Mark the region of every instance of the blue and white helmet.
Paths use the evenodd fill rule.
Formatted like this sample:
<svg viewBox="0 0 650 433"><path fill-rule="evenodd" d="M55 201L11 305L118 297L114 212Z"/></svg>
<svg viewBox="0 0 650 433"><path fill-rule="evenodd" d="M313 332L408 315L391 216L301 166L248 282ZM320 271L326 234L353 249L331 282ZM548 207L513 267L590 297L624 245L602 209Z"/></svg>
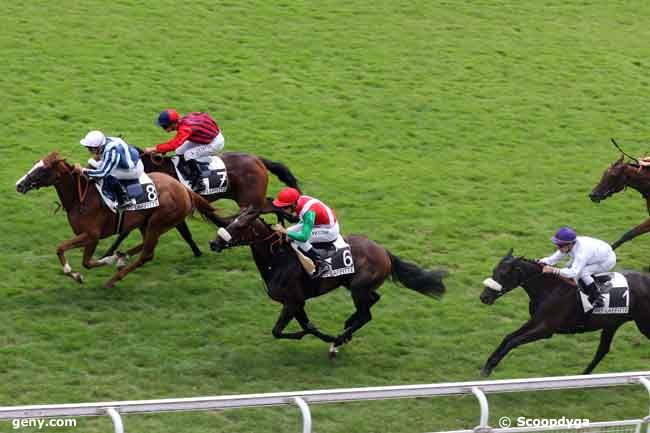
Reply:
<svg viewBox="0 0 650 433"><path fill-rule="evenodd" d="M106 137L100 130L94 130L87 133L86 135L80 142L82 145L91 148L96 148L103 147L106 143Z"/></svg>

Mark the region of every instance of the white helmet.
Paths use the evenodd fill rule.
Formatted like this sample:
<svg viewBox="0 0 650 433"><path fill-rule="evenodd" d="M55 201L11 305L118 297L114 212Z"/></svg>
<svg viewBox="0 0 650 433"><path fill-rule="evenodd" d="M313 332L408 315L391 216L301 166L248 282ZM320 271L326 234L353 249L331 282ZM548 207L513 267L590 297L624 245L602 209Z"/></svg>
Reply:
<svg viewBox="0 0 650 433"><path fill-rule="evenodd" d="M92 130L79 142L83 145L87 147L95 148L104 146L106 142L106 137L101 131L97 130Z"/></svg>

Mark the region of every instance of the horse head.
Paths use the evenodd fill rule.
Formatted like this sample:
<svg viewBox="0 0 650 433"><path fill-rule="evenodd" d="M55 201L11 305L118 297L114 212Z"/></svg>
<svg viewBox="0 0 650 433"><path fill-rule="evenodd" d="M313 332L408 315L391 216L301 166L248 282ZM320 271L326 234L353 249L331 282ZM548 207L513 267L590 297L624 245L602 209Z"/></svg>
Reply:
<svg viewBox="0 0 650 433"><path fill-rule="evenodd" d="M275 231L270 225L260 218L256 218L254 221L239 230L231 237L229 241L225 241L221 236L217 235L214 240L209 242L210 247L213 251L218 252L226 248L241 246L253 246L266 243L273 245L284 240L281 233Z"/></svg>
<svg viewBox="0 0 650 433"><path fill-rule="evenodd" d="M603 174L599 183L594 187L589 196L592 201L597 203L624 189L628 184L630 177L629 173L630 168L637 169L638 167L632 165L624 162L624 157L622 154L621 157L607 168Z"/></svg>
<svg viewBox="0 0 650 433"><path fill-rule="evenodd" d="M72 168L61 158L57 152L52 152L44 158L36 162L32 168L22 177L16 183L16 191L24 194L31 190L53 185L57 183L63 171L71 172Z"/></svg>
<svg viewBox="0 0 650 433"><path fill-rule="evenodd" d="M541 275L542 265L522 257L516 257L512 255L513 250L511 248L493 270L492 277L483 281L484 289L480 296L481 302L488 305L492 305L497 299L515 288L524 284L532 277L536 275Z"/></svg>

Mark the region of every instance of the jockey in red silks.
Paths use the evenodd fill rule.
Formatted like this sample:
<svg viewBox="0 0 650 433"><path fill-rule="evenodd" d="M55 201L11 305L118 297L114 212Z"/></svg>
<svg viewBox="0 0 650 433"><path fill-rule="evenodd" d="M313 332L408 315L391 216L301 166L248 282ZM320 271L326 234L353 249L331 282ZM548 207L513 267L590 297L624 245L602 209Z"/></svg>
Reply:
<svg viewBox="0 0 650 433"><path fill-rule="evenodd" d="M168 132L176 130L176 136L169 141L145 149L145 153L157 152L162 154L173 150L181 159L181 170L186 166L188 170L183 173L187 174L193 187L202 188L203 184L200 180L200 171L197 161L210 162L204 158L214 155L224 148L224 138L219 127L215 121L209 114L201 112L192 112L181 118L177 111L172 109L163 110L155 123Z"/></svg>
<svg viewBox="0 0 650 433"><path fill-rule="evenodd" d="M279 192L272 204L299 217L299 223L286 229L280 226L279 230L287 234L294 248L298 248L308 257L313 260L317 267L311 278L316 278L322 275L330 269L330 265L318 253L312 246L312 243L321 243L334 242L339 237L340 231L338 222L333 210L319 200L299 193L295 188L287 187Z"/></svg>

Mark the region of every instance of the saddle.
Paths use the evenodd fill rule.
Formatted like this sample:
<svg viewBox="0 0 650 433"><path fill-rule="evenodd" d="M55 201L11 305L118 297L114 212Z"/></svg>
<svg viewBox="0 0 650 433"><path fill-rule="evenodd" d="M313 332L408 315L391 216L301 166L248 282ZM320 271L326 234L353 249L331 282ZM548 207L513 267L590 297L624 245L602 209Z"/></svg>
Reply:
<svg viewBox="0 0 650 433"><path fill-rule="evenodd" d="M334 242L320 243L316 243L312 244L312 248L314 248L320 257L330 265L330 269L319 278L332 278L348 274L353 274L355 271L354 262L349 244L348 245L340 234ZM312 274L315 268L313 261L300 252L299 248L295 247L294 248L301 264L307 273Z"/></svg>
<svg viewBox="0 0 650 433"><path fill-rule="evenodd" d="M629 311L630 295L628 283L624 275L617 272L608 272L599 274L592 275L597 287L603 298L604 306L593 310L593 314L627 314ZM578 290L578 302L583 311L587 312L592 309L592 305L588 300L588 296L580 290Z"/></svg>
<svg viewBox="0 0 650 433"><path fill-rule="evenodd" d="M228 178L225 165L219 156L211 156L193 161L198 165L199 175L199 182L202 182L204 187L200 192L201 195L211 195L224 193L228 191ZM171 159L176 171L177 176L183 185L190 189L193 189L190 181L187 177L185 166L187 163L178 156L171 157Z"/></svg>

